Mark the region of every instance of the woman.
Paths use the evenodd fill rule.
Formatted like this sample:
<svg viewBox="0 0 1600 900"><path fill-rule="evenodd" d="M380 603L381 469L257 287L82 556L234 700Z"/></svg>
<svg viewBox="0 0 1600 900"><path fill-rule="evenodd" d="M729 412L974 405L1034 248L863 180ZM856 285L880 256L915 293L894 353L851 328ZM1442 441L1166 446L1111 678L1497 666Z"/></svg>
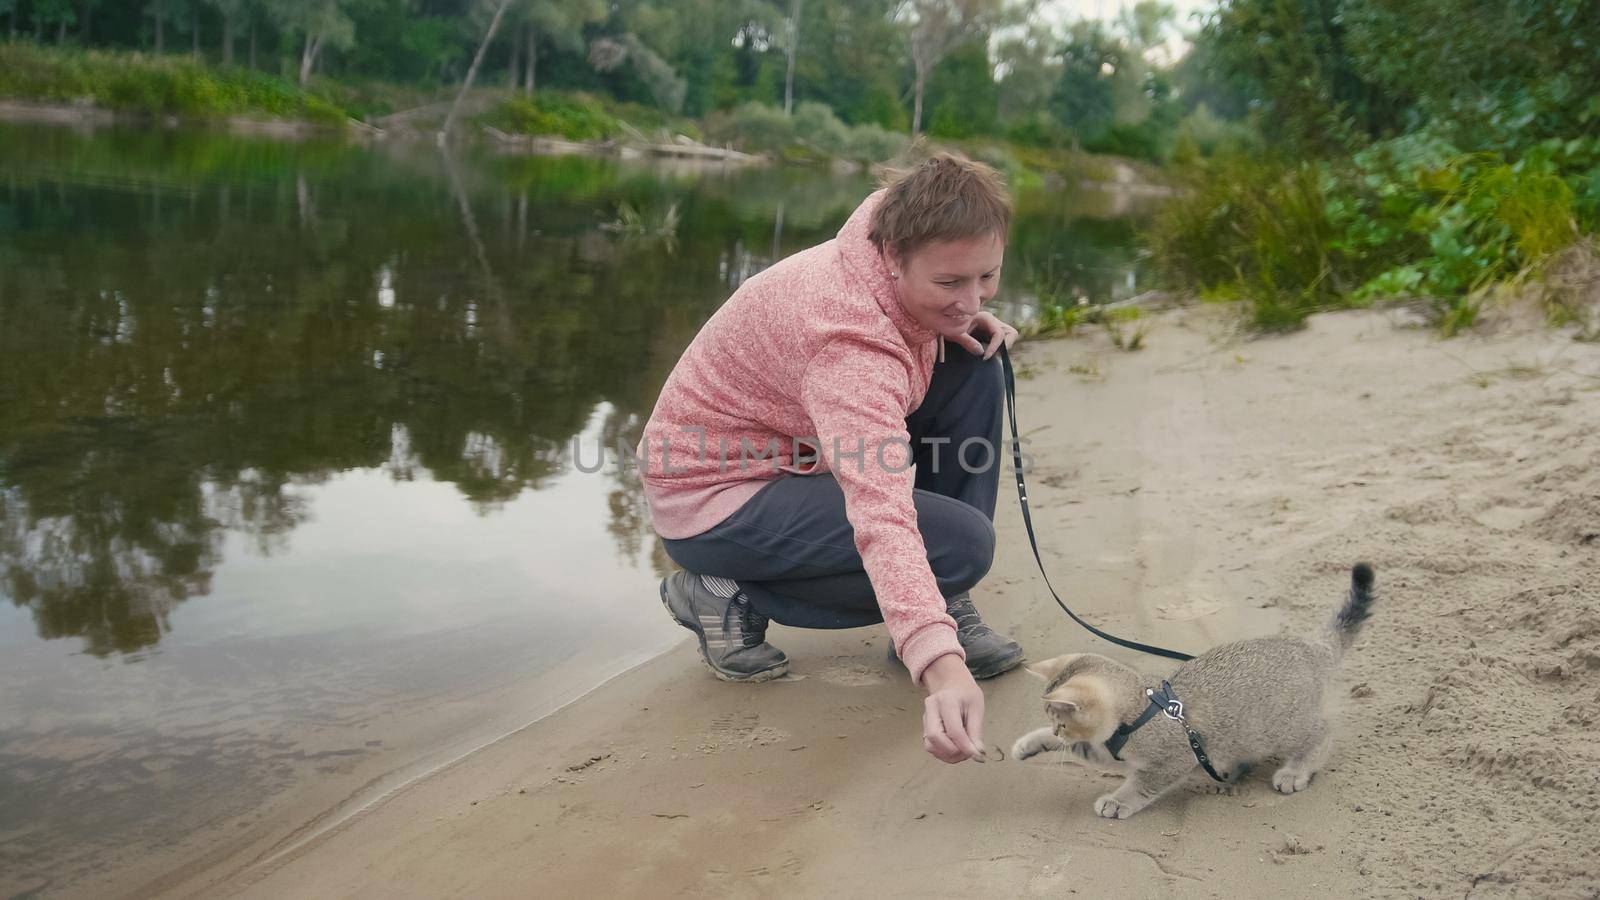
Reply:
<svg viewBox="0 0 1600 900"><path fill-rule="evenodd" d="M661 598L675 621L696 634L704 662L724 681L764 681L786 672L788 658L764 639L768 620L795 627L842 628L885 622L896 654L926 693L924 748L951 764L982 753L983 696L974 679L998 675L1022 662L1022 649L983 624L968 593L992 564L1000 453L1002 380L996 352L1018 333L979 307L997 291L1011 211L1003 181L993 169L951 154L939 154L896 176L859 207L833 240L797 253L746 281L700 330L667 379L638 449L645 495L668 556L685 569L662 582Z"/></svg>

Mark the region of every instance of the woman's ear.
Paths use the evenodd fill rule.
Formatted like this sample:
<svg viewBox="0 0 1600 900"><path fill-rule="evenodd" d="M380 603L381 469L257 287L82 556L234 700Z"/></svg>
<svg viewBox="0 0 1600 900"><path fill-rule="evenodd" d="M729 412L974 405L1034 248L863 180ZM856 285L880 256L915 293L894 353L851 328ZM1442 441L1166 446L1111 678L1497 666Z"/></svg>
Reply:
<svg viewBox="0 0 1600 900"><path fill-rule="evenodd" d="M898 280L905 274L905 261L901 256L886 245L881 251L881 255L893 278Z"/></svg>

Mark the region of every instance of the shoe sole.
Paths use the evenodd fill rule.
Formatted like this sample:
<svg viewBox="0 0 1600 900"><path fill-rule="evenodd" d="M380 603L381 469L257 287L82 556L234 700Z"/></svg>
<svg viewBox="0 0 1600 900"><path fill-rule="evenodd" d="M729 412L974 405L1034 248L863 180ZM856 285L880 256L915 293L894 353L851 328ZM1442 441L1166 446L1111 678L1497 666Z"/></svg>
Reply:
<svg viewBox="0 0 1600 900"><path fill-rule="evenodd" d="M667 596L667 580L664 578L659 591L662 604L672 621L695 635L701 660L714 677L723 682L736 683L760 683L776 679L786 674L788 665L786 661L770 669L748 675L725 672L713 664L709 658L704 630L680 619L672 609Z"/></svg>

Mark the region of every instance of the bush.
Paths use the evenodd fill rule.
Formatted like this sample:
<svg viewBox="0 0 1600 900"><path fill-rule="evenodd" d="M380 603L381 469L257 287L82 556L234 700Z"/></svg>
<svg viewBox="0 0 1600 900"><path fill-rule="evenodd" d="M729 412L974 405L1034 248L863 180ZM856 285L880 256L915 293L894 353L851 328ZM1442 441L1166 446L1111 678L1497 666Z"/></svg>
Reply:
<svg viewBox="0 0 1600 900"><path fill-rule="evenodd" d="M1169 282L1201 292L1228 285L1250 302L1256 327L1277 331L1297 329L1310 312L1343 302L1342 292L1350 287L1348 272L1362 263L1336 240L1336 231L1328 215L1330 182L1320 167L1307 163L1291 166L1233 156L1189 167L1183 179L1187 191L1163 206L1145 232L1157 265Z"/></svg>
<svg viewBox="0 0 1600 900"><path fill-rule="evenodd" d="M866 164L893 158L904 149L906 138L872 123L851 127L840 121L826 104L808 101L798 104L793 117L785 116L781 109L754 102L743 104L727 116L707 120L707 130L714 140L728 142L747 152L770 153L790 161L816 161L834 156Z"/></svg>
<svg viewBox="0 0 1600 900"><path fill-rule="evenodd" d="M1487 289L1531 270L1578 239L1600 196L1600 140L1543 141L1512 162L1490 153L1463 154L1443 140L1416 134L1379 143L1347 160L1288 165L1231 154L1185 167L1188 191L1161 209L1146 234L1159 268L1174 285L1207 293L1230 293L1249 301L1255 326L1267 330L1292 330L1315 310L1397 296L1427 297L1447 335L1472 325Z"/></svg>
<svg viewBox="0 0 1600 900"><path fill-rule="evenodd" d="M798 103L792 121L792 133L795 140L809 145L824 154L832 156L842 156L849 142L849 127L839 120L826 104L812 101Z"/></svg>
<svg viewBox="0 0 1600 900"><path fill-rule="evenodd" d="M889 130L875 124L865 124L850 128L847 134L845 147L840 155L844 157L864 164L892 159L902 153L907 144L907 136Z"/></svg>
<svg viewBox="0 0 1600 900"><path fill-rule="evenodd" d="M609 139L622 131L621 121L606 112L601 102L585 95L554 92L537 92L531 98L519 96L504 99L478 120L508 133L555 136L575 141L595 141Z"/></svg>
<svg viewBox="0 0 1600 900"><path fill-rule="evenodd" d="M1057 118L1045 111L1036 111L1008 125L1006 136L1012 143L1030 147L1049 148L1065 147L1071 145L1071 136Z"/></svg>
<svg viewBox="0 0 1600 900"><path fill-rule="evenodd" d="M0 96L44 102L78 102L82 99L113 110L151 115L177 115L192 118L211 118L250 114L302 119L323 124L340 124L347 118L342 109L279 78L245 68L211 69L188 58L115 52L65 50L14 42L0 44Z"/></svg>
<svg viewBox="0 0 1600 900"><path fill-rule="evenodd" d="M1259 134L1249 125L1243 122L1223 119L1213 115L1203 102L1191 113L1183 118L1178 124L1174 143L1176 148L1192 147L1194 155L1212 156L1221 153L1245 153L1258 151L1261 143ZM1182 151L1175 148L1174 157L1182 159Z"/></svg>
<svg viewBox="0 0 1600 900"><path fill-rule="evenodd" d="M731 115L721 123L719 139L727 139L746 152L776 152L794 143L794 121L777 108L754 102L749 102L735 109Z"/></svg>

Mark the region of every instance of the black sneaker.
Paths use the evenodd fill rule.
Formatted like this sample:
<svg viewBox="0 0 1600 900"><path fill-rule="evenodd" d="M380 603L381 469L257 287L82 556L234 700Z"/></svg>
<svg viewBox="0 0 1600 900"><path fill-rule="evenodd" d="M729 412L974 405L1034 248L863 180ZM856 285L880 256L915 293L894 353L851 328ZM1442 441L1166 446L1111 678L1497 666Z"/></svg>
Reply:
<svg viewBox="0 0 1600 900"><path fill-rule="evenodd" d="M679 571L663 580L660 591L663 605L675 621L696 635L702 659L718 679L733 682L764 682L786 674L788 660L783 652L764 641L769 619L755 611L741 592L730 598L721 597L708 588L698 575Z"/></svg>
<svg viewBox="0 0 1600 900"><path fill-rule="evenodd" d="M958 641L965 652L967 666L974 679L981 680L995 677L1017 667L1026 657L1019 644L995 632L982 621L968 593L964 593L947 600L947 613L956 621ZM891 640L888 657L896 663L900 662Z"/></svg>

